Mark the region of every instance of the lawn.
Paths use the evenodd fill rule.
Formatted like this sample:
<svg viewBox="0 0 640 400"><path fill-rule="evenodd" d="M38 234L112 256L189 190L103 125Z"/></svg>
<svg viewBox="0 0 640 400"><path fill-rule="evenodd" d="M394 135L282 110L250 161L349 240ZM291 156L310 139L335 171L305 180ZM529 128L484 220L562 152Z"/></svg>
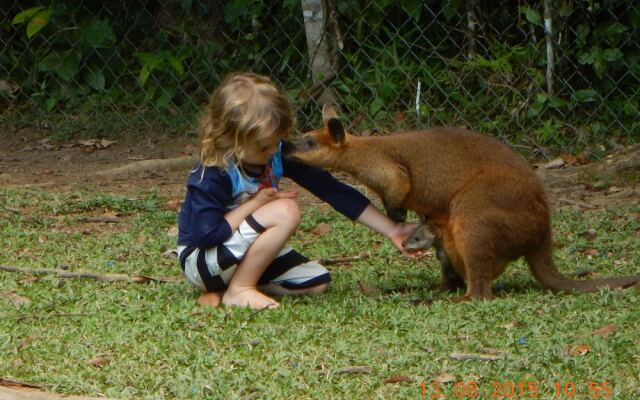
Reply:
<svg viewBox="0 0 640 400"><path fill-rule="evenodd" d="M318 297L282 298L280 309L258 312L245 309L205 309L196 305L197 292L185 281L114 282L0 271L0 378L34 384L49 392L128 399L256 398L275 399L413 399L437 397L438 391L446 398L580 399L597 398L640 399L640 292L636 288L579 295L554 295L541 289L522 262L515 263L497 280L495 301L454 304L445 300L453 295L435 291L440 270L432 253L419 260L406 259L386 241L326 207L305 206L302 224L291 244L310 258L366 257L330 266L334 278L329 292ZM151 190L131 196L85 191L65 193L30 189L0 189L0 265L22 268L179 278L181 271L171 251L176 241L176 203ZM557 264L564 273L590 277L637 273L640 269L640 209L631 207L583 212L565 206L554 213ZM316 230L323 223L328 225L328 233Z"/></svg>

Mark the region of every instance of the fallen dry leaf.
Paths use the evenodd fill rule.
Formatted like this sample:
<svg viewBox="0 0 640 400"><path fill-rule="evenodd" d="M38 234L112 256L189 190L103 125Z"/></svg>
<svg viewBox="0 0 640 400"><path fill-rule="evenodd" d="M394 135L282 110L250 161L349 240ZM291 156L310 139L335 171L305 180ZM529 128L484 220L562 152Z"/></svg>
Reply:
<svg viewBox="0 0 640 400"><path fill-rule="evenodd" d="M617 330L617 326L612 324L610 324L602 327L594 331L593 334L598 336L605 337L605 338L610 335L616 332Z"/></svg>
<svg viewBox="0 0 640 400"><path fill-rule="evenodd" d="M577 157L571 154L564 154L560 156L565 163L569 165L575 165L579 162Z"/></svg>
<svg viewBox="0 0 640 400"><path fill-rule="evenodd" d="M385 380L386 385L387 384L405 383L414 383L415 381L414 379L401 375L395 375Z"/></svg>
<svg viewBox="0 0 640 400"><path fill-rule="evenodd" d="M379 289L377 287L373 286L367 284L362 281L358 282L360 292L365 295L374 295L379 293Z"/></svg>
<svg viewBox="0 0 640 400"><path fill-rule="evenodd" d="M588 248L583 251L583 253L584 255L589 256L595 256L599 255L599 251L597 249L593 248Z"/></svg>
<svg viewBox="0 0 640 400"><path fill-rule="evenodd" d="M581 237L585 238L588 242L592 242L596 239L597 235L597 231L594 229L589 229L589 230L579 233L578 236Z"/></svg>
<svg viewBox="0 0 640 400"><path fill-rule="evenodd" d="M177 256L178 254L177 249L169 249L165 251L162 254L163 257L172 258L178 257Z"/></svg>
<svg viewBox="0 0 640 400"><path fill-rule="evenodd" d="M609 193L617 193L622 191L625 189L616 186L612 186L606 191Z"/></svg>
<svg viewBox="0 0 640 400"><path fill-rule="evenodd" d="M111 363L111 358L103 357L96 357L98 358L94 358L87 361L88 364L95 367L100 368Z"/></svg>
<svg viewBox="0 0 640 400"><path fill-rule="evenodd" d="M95 139L92 139L88 140L82 140L78 141L78 145L79 144L82 146L88 147L92 147L96 145L97 144L97 140Z"/></svg>
<svg viewBox="0 0 640 400"><path fill-rule="evenodd" d="M322 223L316 227L312 232L314 235L321 236L329 233L330 232L330 228L329 224L325 223Z"/></svg>
<svg viewBox="0 0 640 400"><path fill-rule="evenodd" d="M106 140L108 139L103 139L99 142L99 146L104 149L109 147L116 143L116 141Z"/></svg>
<svg viewBox="0 0 640 400"><path fill-rule="evenodd" d="M0 298L4 298L8 300L13 306L18 307L32 303L30 302L32 301L28 298L17 294L14 290L10 291L0 292Z"/></svg>
<svg viewBox="0 0 640 400"><path fill-rule="evenodd" d="M104 139L99 140L97 139L90 139L88 140L82 140L78 141L78 144L83 147L84 150L89 151L102 149L106 149L117 142Z"/></svg>
<svg viewBox="0 0 640 400"><path fill-rule="evenodd" d="M36 276L26 276L26 277L19 279L18 282L19 283L22 285L28 285L36 282L40 280L40 278Z"/></svg>
<svg viewBox="0 0 640 400"><path fill-rule="evenodd" d="M508 330L510 330L520 325L520 321L516 320L514 320L506 324L502 325L502 327Z"/></svg>
<svg viewBox="0 0 640 400"><path fill-rule="evenodd" d="M554 169L561 168L566 164L564 160L561 158L557 158L547 163L540 165L541 168L546 169Z"/></svg>
<svg viewBox="0 0 640 400"><path fill-rule="evenodd" d="M445 383L452 382L456 381L456 377L450 373L442 372L435 376L432 380L432 381L441 383Z"/></svg>
<svg viewBox="0 0 640 400"><path fill-rule="evenodd" d="M572 356L579 356L583 355L587 353L591 350L592 346L588 344L579 344L577 345L572 345L565 348L566 353Z"/></svg>
<svg viewBox="0 0 640 400"><path fill-rule="evenodd" d="M175 199L171 199L166 202L164 206L165 209L173 210L177 210L180 208L182 200L177 198Z"/></svg>

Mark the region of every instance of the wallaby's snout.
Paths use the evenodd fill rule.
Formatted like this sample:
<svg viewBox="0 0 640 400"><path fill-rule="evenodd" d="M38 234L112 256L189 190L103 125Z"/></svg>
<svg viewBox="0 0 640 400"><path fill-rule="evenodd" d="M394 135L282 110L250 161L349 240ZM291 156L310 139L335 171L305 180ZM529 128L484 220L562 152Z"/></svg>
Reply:
<svg viewBox="0 0 640 400"><path fill-rule="evenodd" d="M306 135L290 140L283 141L282 148L282 155L287 158L295 159L297 154L303 153L314 149L318 147L316 140L313 137Z"/></svg>
<svg viewBox="0 0 640 400"><path fill-rule="evenodd" d="M294 145L291 141L287 140L285 140L282 142L282 146L281 148L282 154L284 157L288 157L294 150L295 146Z"/></svg>

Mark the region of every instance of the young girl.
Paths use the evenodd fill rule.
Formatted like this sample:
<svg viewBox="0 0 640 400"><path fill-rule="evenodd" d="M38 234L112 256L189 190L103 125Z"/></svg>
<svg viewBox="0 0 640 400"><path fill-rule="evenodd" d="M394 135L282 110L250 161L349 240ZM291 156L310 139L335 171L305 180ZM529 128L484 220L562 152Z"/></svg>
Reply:
<svg viewBox="0 0 640 400"><path fill-rule="evenodd" d="M340 182L325 171L281 158L280 143L291 132L293 124L289 102L285 96L268 78L250 73L236 73L227 77L213 93L200 123L202 134L200 162L188 178L186 196L179 215L178 253L181 265L188 280L202 292L198 300L199 304L217 306L221 300L224 305L246 306L256 309L277 307L279 303L266 295L303 294L321 293L327 290L331 274L321 265L284 246L300 224L300 209L295 201L296 193L279 191L278 182L282 176L289 177L349 218L360 222L388 238L402 251L402 242L417 226L412 224L396 224L376 208L360 192Z"/></svg>

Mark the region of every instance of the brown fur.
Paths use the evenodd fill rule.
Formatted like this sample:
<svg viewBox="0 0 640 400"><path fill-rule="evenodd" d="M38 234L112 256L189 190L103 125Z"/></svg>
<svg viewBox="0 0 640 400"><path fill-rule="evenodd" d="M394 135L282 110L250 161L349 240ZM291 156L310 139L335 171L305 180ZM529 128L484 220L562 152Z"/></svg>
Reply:
<svg viewBox="0 0 640 400"><path fill-rule="evenodd" d="M544 287L556 292L592 292L601 287L627 287L640 280L640 274L634 276L576 281L565 277L558 272L553 260L550 215L549 205L542 184L530 166L513 151L493 138L460 128L446 127L397 134L384 137L363 137L346 134L331 107L323 109L324 127L309 133L291 144L284 154L311 165L347 172L379 194L389 206L410 209L432 222L439 228L442 248L453 268L467 283L466 298L490 299L492 295L492 281L504 271L508 263L521 257L525 258L534 276Z"/></svg>

